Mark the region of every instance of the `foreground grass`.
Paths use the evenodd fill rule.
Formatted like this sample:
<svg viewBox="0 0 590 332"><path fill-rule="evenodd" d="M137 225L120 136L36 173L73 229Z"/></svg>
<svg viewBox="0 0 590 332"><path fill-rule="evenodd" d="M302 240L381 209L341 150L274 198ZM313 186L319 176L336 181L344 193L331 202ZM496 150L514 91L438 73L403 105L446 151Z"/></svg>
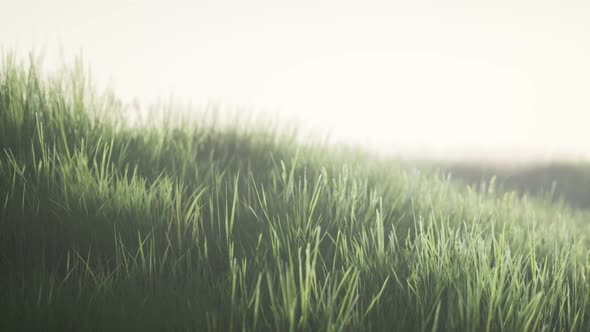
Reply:
<svg viewBox="0 0 590 332"><path fill-rule="evenodd" d="M293 135L249 125L242 120L221 127L206 118L181 121L153 117L140 126L127 126L120 104L111 95L96 95L79 68L49 79L5 56L0 74L0 329L93 330L128 329L139 330L398 331L590 331L589 246L585 236L585 214L573 212L564 207L520 198L514 193L495 195L493 185L478 192L457 186L436 174L423 174L355 152L297 143Z"/></svg>

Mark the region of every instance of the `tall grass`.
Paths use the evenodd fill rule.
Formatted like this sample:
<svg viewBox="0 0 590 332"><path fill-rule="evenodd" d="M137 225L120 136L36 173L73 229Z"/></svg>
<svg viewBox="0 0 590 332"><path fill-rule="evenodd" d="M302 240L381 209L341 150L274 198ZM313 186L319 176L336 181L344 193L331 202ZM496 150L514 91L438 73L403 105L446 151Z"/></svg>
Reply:
<svg viewBox="0 0 590 332"><path fill-rule="evenodd" d="M457 186L438 174L416 171L355 151L318 144L301 144L294 135L243 120L221 127L204 117L183 118L182 114L151 117L139 126L128 125L124 108L111 93L97 94L80 65L57 76L43 77L37 68L5 55L0 72L0 329L91 330L129 329L138 330L347 331L590 331L589 245L585 236L587 215L511 193L496 196L493 184L478 191Z"/></svg>

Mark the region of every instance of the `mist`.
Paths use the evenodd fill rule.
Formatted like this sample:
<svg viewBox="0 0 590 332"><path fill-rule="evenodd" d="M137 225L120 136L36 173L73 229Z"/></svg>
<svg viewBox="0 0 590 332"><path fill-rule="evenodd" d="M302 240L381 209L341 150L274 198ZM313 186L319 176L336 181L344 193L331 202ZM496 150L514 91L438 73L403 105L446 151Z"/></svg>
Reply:
<svg viewBox="0 0 590 332"><path fill-rule="evenodd" d="M4 5L0 18L0 44L4 50L17 50L24 54L33 49L45 54L45 64L51 69L82 54L99 86L111 88L124 102L148 105L163 97L203 104L213 101L230 106L237 105L249 110L262 110L290 122L295 120L301 127L332 135L332 140L360 145L402 159L472 160L494 162L516 162L590 159L590 134L586 128L590 120L590 37L590 4L585 1L497 1L490 3L467 1L370 1L366 2L320 1L277 2L273 1L121 1L25 0Z"/></svg>

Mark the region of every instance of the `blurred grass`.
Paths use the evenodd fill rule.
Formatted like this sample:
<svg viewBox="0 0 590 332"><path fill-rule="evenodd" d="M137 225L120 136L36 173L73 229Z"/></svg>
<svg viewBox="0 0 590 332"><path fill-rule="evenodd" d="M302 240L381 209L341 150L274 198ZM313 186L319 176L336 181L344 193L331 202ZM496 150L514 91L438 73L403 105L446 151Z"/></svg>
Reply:
<svg viewBox="0 0 590 332"><path fill-rule="evenodd" d="M0 319L1 330L166 330L325 331L589 331L589 265L586 213L537 199L520 198L515 192L498 194L493 182L477 190L452 183L443 173L409 169L359 151L320 144L300 144L291 132L241 118L219 127L213 117L161 111L132 127L127 121L126 110L111 93L96 93L80 62L55 76L43 76L36 67L9 54L4 57L0 71Z"/></svg>
<svg viewBox="0 0 590 332"><path fill-rule="evenodd" d="M453 178L466 185L478 186L488 183L494 177L499 190L504 192L513 191L531 196L538 196L559 204L565 204L577 209L590 209L590 166L580 162L553 162L549 163L519 166L500 166L461 164L440 164L430 165L430 167L440 168L451 174Z"/></svg>

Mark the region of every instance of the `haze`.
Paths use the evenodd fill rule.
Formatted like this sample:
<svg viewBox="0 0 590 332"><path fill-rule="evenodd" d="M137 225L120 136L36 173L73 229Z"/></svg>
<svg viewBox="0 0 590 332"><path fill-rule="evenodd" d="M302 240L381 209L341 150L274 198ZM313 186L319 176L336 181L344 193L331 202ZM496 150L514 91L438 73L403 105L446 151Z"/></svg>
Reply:
<svg viewBox="0 0 590 332"><path fill-rule="evenodd" d="M0 0L0 47L24 52L45 47L47 66L55 66L60 62L59 50L62 46L67 60L82 51L99 85L111 87L126 101L137 99L145 103L169 96L198 103L213 100L276 112L286 119L296 118L308 127L331 132L333 139L362 144L386 153L406 158L501 160L517 161L559 159L590 159L590 6L588 1L309 1L150 1Z"/></svg>

